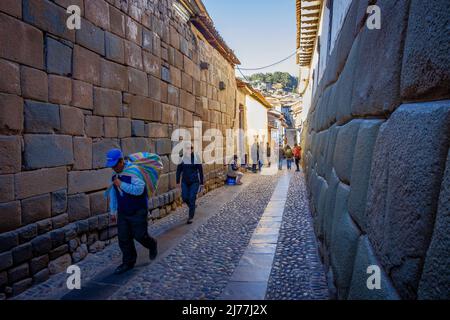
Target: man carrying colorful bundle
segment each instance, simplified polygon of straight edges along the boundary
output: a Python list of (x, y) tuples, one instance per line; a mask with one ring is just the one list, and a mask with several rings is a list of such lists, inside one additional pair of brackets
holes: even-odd
[[(115, 274), (121, 274), (133, 268), (136, 262), (137, 256), (134, 240), (136, 240), (149, 250), (149, 256), (150, 260), (155, 259), (157, 254), (157, 241), (149, 235), (147, 230), (148, 224), (147, 216), (148, 212), (148, 198), (156, 187), (158, 176), (158, 171), (162, 166), (159, 156), (147, 153), (140, 153), (132, 155), (135, 162), (125, 160), (121, 150), (117, 149), (112, 149), (107, 154), (107, 159), (106, 166), (112, 168), (115, 172), (112, 178), (112, 184), (106, 193), (110, 200), (110, 210), (113, 220), (117, 219), (118, 235), (119, 246), (122, 252), (123, 258), (123, 263), (115, 270)], [(150, 165), (139, 166), (139, 161), (143, 162)]]

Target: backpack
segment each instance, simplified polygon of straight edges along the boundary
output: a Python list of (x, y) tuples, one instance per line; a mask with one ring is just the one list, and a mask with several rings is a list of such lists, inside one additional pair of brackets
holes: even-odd
[(157, 188), (159, 177), (160, 172), (163, 168), (163, 164), (161, 158), (156, 154), (151, 153), (147, 152), (139, 152), (129, 155), (127, 158), (128, 162), (128, 166), (123, 170), (122, 174), (127, 175), (132, 177), (136, 177), (144, 181), (146, 186), (147, 193), (149, 198), (154, 194)]
[(298, 159), (302, 158), (301, 157), (301, 148), (297, 146), (297, 147), (294, 148), (294, 157)]
[(293, 157), (292, 148), (291, 150), (290, 148), (286, 150), (285, 153), (286, 158), (287, 158), (289, 159)]

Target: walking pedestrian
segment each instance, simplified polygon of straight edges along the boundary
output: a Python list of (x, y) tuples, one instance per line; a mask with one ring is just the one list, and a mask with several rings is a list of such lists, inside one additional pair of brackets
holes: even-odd
[(287, 162), (287, 169), (290, 170), (291, 170), (293, 158), (293, 153), (291, 148), (288, 144), (285, 149), (285, 155)]
[(260, 145), (261, 144), (257, 143), (257, 157), (258, 171), (261, 171), (261, 169), (263, 165), (263, 163), (260, 151)]
[(293, 151), (296, 168), (296, 171), (299, 172), (300, 170), (300, 165), (299, 165), (301, 158), (301, 152), (302, 150), (300, 146), (296, 143), (295, 142)]
[(282, 145), (280, 145), (278, 150), (279, 154), (279, 170), (282, 170), (282, 166), (284, 155), (284, 151), (282, 147)]
[(193, 147), (191, 147), (190, 157), (188, 153), (183, 156), (183, 160), (177, 167), (176, 175), (176, 179), (177, 187), (180, 188), (180, 179), (181, 181), (182, 200), (188, 205), (189, 209), (189, 215), (188, 219), (187, 224), (191, 224), (195, 214), (196, 202), (197, 194), (201, 188), (203, 188), (204, 181), (202, 164), (196, 158), (193, 151)]
[(255, 137), (255, 140), (253, 144), (252, 143), (251, 152), (252, 170), (253, 173), (257, 173), (257, 171), (260, 171), (261, 167), (260, 155), (259, 151), (259, 141), (258, 143)]
[(115, 173), (112, 178), (113, 185), (109, 191), (110, 210), (113, 221), (117, 221), (119, 247), (122, 253), (122, 264), (115, 269), (115, 274), (121, 274), (133, 268), (136, 262), (137, 256), (134, 240), (136, 240), (149, 250), (149, 256), (150, 260), (154, 260), (157, 255), (157, 241), (148, 234), (148, 222), (147, 218), (148, 210), (148, 197), (145, 182), (137, 177), (126, 175), (120, 175), (129, 164), (125, 161), (121, 149), (111, 149), (107, 154), (107, 159), (106, 166), (114, 169)]

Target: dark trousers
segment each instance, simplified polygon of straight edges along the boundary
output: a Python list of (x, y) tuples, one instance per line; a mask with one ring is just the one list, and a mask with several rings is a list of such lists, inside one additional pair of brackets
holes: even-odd
[(189, 218), (193, 218), (195, 213), (195, 209), (196, 203), (195, 205), (197, 195), (199, 188), (199, 183), (195, 183), (189, 184), (183, 183), (181, 184), (182, 190), (182, 198), (184, 202), (188, 205), (189, 209)]
[(295, 158), (295, 163), (297, 172), (298, 171), (300, 171), (300, 165), (299, 167), (300, 158)]
[(118, 222), (117, 220), (119, 246), (122, 252), (124, 264), (133, 265), (136, 263), (137, 256), (134, 239), (147, 248), (150, 249), (151, 245), (155, 240), (148, 233), (147, 209), (142, 209), (129, 214), (118, 213)]

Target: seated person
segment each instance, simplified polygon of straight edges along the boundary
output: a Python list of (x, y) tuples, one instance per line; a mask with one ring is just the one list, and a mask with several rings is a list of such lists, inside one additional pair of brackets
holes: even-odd
[(236, 184), (240, 185), (243, 183), (240, 181), (243, 175), (239, 170), (237, 162), (238, 158), (237, 155), (234, 155), (233, 159), (229, 165), (228, 168), (227, 176), (231, 177), (236, 178)]

